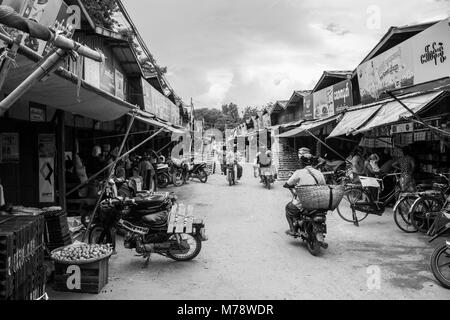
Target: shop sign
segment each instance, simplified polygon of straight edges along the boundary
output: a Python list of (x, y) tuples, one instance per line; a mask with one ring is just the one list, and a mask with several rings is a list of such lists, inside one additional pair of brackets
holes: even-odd
[(4, 163), (15, 162), (19, 161), (20, 157), (19, 156), (19, 133), (0, 133), (0, 163)]
[(154, 88), (146, 81), (142, 78), (141, 80), (144, 98), (144, 106), (146, 111), (153, 114), (159, 118), (173, 123), (174, 119), (177, 124), (179, 121), (179, 114), (178, 107), (172, 103), (172, 101)]
[(407, 123), (392, 125), (391, 130), (391, 134), (405, 133), (409, 133), (414, 131), (414, 123), (410, 122), (412, 123)]
[(312, 94), (304, 98), (304, 118), (307, 120), (312, 120), (314, 117), (314, 111), (313, 100), (313, 96)]
[[(24, 17), (32, 20), (48, 27), (55, 26), (57, 22), (65, 28), (80, 29), (81, 25), (81, 11), (80, 7), (76, 5), (68, 6), (61, 0), (0, 0), (0, 5), (4, 5), (12, 7), (19, 14)], [(45, 55), (49, 51), (51, 46), (44, 41), (32, 38), (26, 34), (22, 37), (21, 44), (31, 49), (40, 55)]]
[(335, 111), (336, 114), (340, 113), (346, 110), (350, 107), (353, 106), (352, 84), (350, 80), (346, 80), (346, 81), (341, 82), (333, 86), (333, 96)]
[(385, 98), (385, 91), (423, 83), (447, 77), (450, 73), (450, 61), (448, 57), (450, 49), (450, 19), (448, 18), (416, 35), (359, 66), (357, 69), (358, 78), (362, 103), (365, 104)]
[(45, 106), (41, 106), (34, 104), (30, 103), (29, 110), (29, 116), (30, 122), (46, 122), (46, 108)]

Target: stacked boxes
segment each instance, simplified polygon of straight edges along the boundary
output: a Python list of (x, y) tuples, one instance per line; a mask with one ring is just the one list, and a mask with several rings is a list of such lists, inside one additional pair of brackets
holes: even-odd
[(61, 210), (56, 210), (52, 211), (46, 211), (44, 212), (46, 228), (46, 237), (45, 241), (48, 249), (52, 251), (58, 248), (66, 246), (72, 244), (72, 238), (69, 229), (67, 218), (67, 213)]
[(44, 245), (44, 218), (40, 216), (31, 217), (25, 216), (0, 217), (0, 300), (33, 300), (38, 298), (44, 294), (45, 288)]

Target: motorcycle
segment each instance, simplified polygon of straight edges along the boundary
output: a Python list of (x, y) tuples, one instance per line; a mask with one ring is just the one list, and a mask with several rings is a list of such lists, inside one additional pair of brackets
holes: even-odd
[(167, 187), (171, 182), (172, 178), (171, 178), (169, 165), (165, 163), (158, 163), (157, 166), (157, 178), (158, 188), (167, 188)]
[[(450, 241), (445, 241), (439, 246), (435, 250), (432, 255), (431, 260), (431, 269), (435, 277), (444, 288), (450, 289)], [(433, 230), (431, 234), (433, 237), (429, 242), (431, 243), (438, 239), (442, 237), (450, 237), (450, 217), (449, 198), (446, 205), (446, 209), (441, 211), (439, 217), (436, 218), (433, 224)]]
[(261, 167), (260, 170), (261, 180), (264, 186), (269, 190), (271, 189), (271, 183), (272, 185), (275, 181), (273, 173), (271, 167)]
[[(329, 245), (325, 241), (325, 236), (327, 232), (327, 228), (326, 221), (328, 210), (314, 210), (310, 211), (304, 210), (302, 215), (301, 215), (300, 219), (294, 219), (295, 236), (294, 234), (293, 238), (296, 239), (301, 238), (305, 243), (306, 241), (308, 251), (314, 256), (318, 256), (321, 252), (321, 248), (327, 249)], [(298, 195), (292, 190), (295, 188), (289, 188), (294, 198)]]
[(229, 186), (236, 185), (236, 173), (237, 169), (236, 162), (232, 164), (225, 164), (225, 168), (227, 180), (229, 184)]
[(199, 179), (201, 183), (206, 183), (208, 179), (208, 176), (206, 168), (207, 164), (205, 162), (197, 163), (192, 163), (189, 165), (186, 161), (174, 159), (172, 159), (173, 167), (174, 167), (173, 172), (173, 182), (175, 186), (179, 187), (186, 183), (186, 182), (195, 178)]
[[(105, 194), (105, 199), (101, 201), (99, 209), (99, 222), (94, 225), (89, 232), (89, 242), (98, 244), (115, 243), (115, 235), (114, 228), (125, 230), (124, 245), (126, 249), (135, 249), (138, 255), (146, 258), (148, 262), (152, 253), (158, 254), (179, 261), (188, 261), (193, 259), (201, 252), (202, 242), (207, 240), (205, 233), (205, 225), (202, 219), (195, 219), (191, 216), (186, 220), (186, 215), (180, 215), (172, 209), (176, 208), (176, 196), (167, 192), (142, 192), (133, 194), (133, 197), (125, 197), (117, 188), (115, 181), (110, 181)], [(179, 222), (183, 222), (180, 228)], [(177, 224), (175, 229), (174, 220)]]

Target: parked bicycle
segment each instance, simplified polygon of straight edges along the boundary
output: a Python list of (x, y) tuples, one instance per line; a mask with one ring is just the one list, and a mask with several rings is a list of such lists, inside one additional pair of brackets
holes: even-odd
[[(347, 184), (343, 199), (336, 210), (340, 217), (345, 221), (350, 222), (359, 227), (359, 223), (366, 219), (370, 215), (383, 216), (388, 205), (395, 203), (394, 208), (394, 217), (398, 214), (405, 214), (419, 196), (412, 194), (402, 194), (400, 186), (400, 173), (394, 173), (388, 174), (381, 179), (366, 177), (360, 177), (361, 185), (351, 184)], [(385, 186), (390, 179), (395, 179), (394, 186), (387, 190)]]
[(447, 198), (450, 194), (450, 183), (449, 174), (437, 174), (435, 180), (440, 182), (432, 184), (432, 190), (418, 193), (419, 197), (415, 201), (406, 215), (401, 216), (403, 225), (402, 230), (408, 233), (412, 233), (421, 232), (430, 235), (430, 231), (434, 222), (444, 206)]

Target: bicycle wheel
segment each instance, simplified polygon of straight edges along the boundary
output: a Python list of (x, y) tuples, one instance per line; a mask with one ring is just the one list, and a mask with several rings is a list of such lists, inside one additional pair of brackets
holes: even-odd
[(444, 205), (443, 200), (437, 197), (425, 195), (416, 200), (410, 211), (411, 224), (420, 232), (427, 233), (431, 226), (436, 213), (440, 211)]
[(409, 196), (401, 197), (397, 202), (394, 208), (394, 220), (399, 229), (406, 233), (415, 233), (419, 230), (411, 223), (411, 219), (410, 210), (414, 203), (419, 197), (411, 195)]
[(356, 210), (355, 206), (357, 202), (369, 202), (370, 198), (368, 194), (363, 188), (353, 187), (346, 190), (343, 198), (336, 210), (339, 215), (344, 221), (354, 223), (358, 223), (366, 219), (368, 215), (368, 213), (363, 212)]

